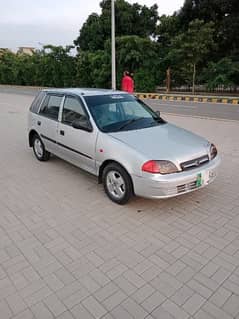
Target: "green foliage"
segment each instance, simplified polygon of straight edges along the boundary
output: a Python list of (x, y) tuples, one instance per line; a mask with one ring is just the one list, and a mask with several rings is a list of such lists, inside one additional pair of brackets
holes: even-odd
[(136, 73), (134, 78), (135, 82), (135, 88), (137, 92), (154, 92), (155, 90), (155, 88), (158, 82), (157, 82), (154, 74), (148, 70), (144, 68), (139, 68)]
[(197, 66), (206, 58), (211, 49), (215, 47), (213, 35), (214, 31), (214, 26), (213, 22), (205, 23), (201, 20), (196, 19), (190, 22), (187, 31), (174, 37), (171, 43), (171, 47), (166, 58), (169, 65), (175, 69), (178, 69), (181, 76), (185, 81), (187, 83), (192, 81), (193, 90), (193, 94), (194, 92)]
[(215, 46), (213, 38), (214, 28), (214, 22), (203, 23), (205, 21), (196, 19), (189, 23), (189, 27), (187, 31), (182, 35), (180, 35), (175, 39), (179, 41), (179, 45), (181, 49), (184, 54), (187, 61), (192, 64), (197, 64), (202, 61), (212, 48), (216, 47)]
[(78, 57), (77, 62), (77, 73), (76, 80), (77, 86), (85, 87), (106, 88), (110, 88), (111, 86), (110, 81), (111, 77), (110, 60), (110, 56), (105, 50), (99, 50), (94, 52), (85, 51), (81, 53)]
[(10, 52), (2, 53), (0, 56), (0, 83), (7, 84), (30, 85), (60, 87), (73, 86), (75, 82), (76, 69), (75, 64), (75, 58), (69, 54), (73, 46), (68, 46), (64, 48), (61, 46), (57, 46), (47, 45), (49, 46), (44, 46), (42, 50), (38, 51), (31, 56), (26, 54), (15, 54)]
[[(154, 91), (156, 86), (165, 84), (166, 71), (170, 66), (172, 86), (192, 84), (194, 92), (195, 83), (207, 84), (209, 88), (214, 88), (218, 85), (224, 86), (239, 85), (239, 0), (185, 0), (183, 7), (177, 12), (170, 16), (163, 15), (159, 18), (157, 4), (149, 7), (136, 3), (132, 4), (125, 0), (115, 0), (116, 34), (116, 55), (117, 87), (120, 88), (123, 71), (128, 70), (134, 73), (136, 91)], [(8, 84), (35, 85), (60, 87), (75, 86), (111, 88), (111, 0), (104, 0), (100, 2), (101, 14), (91, 13), (82, 27), (78, 36), (74, 43), (78, 53), (76, 57), (71, 55), (72, 46), (45, 46), (31, 56), (23, 54), (14, 54), (8, 51), (0, 51), (0, 83)]]
[[(117, 54), (116, 57), (118, 68), (117, 76), (118, 80), (118, 87), (120, 87), (120, 83), (124, 69), (134, 73), (135, 87), (136, 90), (145, 91), (155, 90), (158, 78), (158, 67), (159, 63), (158, 50), (158, 44), (154, 42), (147, 38), (143, 38), (136, 36), (126, 36), (117, 38), (116, 43), (116, 50)], [(147, 82), (147, 79), (141, 81), (143, 73), (151, 81)]]
[[(137, 3), (131, 5), (131, 4), (124, 0), (115, 0), (115, 5), (116, 36), (135, 35), (142, 37), (148, 37), (155, 34), (156, 26), (159, 16), (158, 18), (157, 4), (150, 7), (140, 5)], [(105, 41), (109, 39), (111, 34), (111, 0), (104, 0), (99, 4), (103, 12), (99, 15), (93, 13), (88, 18), (81, 29), (78, 37), (74, 42), (78, 50), (86, 51), (103, 50)]]
[(224, 56), (230, 57), (231, 56), (235, 59), (239, 60), (239, 35), (238, 31), (239, 25), (239, 0), (185, 0), (184, 6), (183, 6), (178, 15), (180, 22), (180, 28), (184, 31), (187, 29), (190, 22), (196, 19), (204, 20), (206, 23), (213, 21), (215, 25), (215, 40), (218, 44), (218, 49), (215, 55), (215, 58), (226, 57)]
[(171, 16), (162, 15), (159, 19), (159, 23), (156, 30), (157, 40), (162, 46), (163, 47), (168, 47), (175, 36), (179, 34), (180, 30), (179, 25), (179, 19), (177, 15), (175, 14), (174, 14)]
[[(117, 71), (117, 87), (120, 88), (123, 71), (127, 69), (131, 72), (135, 73), (135, 78), (136, 90), (147, 91), (154, 90), (157, 83), (158, 76), (158, 44), (149, 39), (136, 36), (125, 36), (116, 38), (116, 49)], [(98, 87), (111, 88), (111, 45), (110, 40), (106, 41), (104, 50), (99, 50), (94, 52), (86, 51), (82, 51), (77, 58), (77, 85), (88, 87)]]
[(75, 73), (75, 58), (69, 55), (70, 51), (73, 47), (72, 46), (68, 46), (64, 48), (61, 46), (56, 46), (48, 45), (43, 47), (43, 50), (39, 54), (39, 69), (38, 78), (43, 85), (46, 86), (59, 87), (63, 87), (72, 86), (74, 82)]
[(87, 51), (87, 50), (91, 51), (103, 49), (106, 36), (103, 32), (102, 27), (103, 27), (102, 22), (99, 16), (95, 13), (94, 13), (89, 16), (87, 20), (83, 25), (80, 31), (80, 35), (74, 42), (75, 45), (83, 51)]
[(204, 69), (203, 73), (203, 77), (204, 81), (206, 81), (209, 89), (214, 89), (219, 86), (224, 86), (222, 87), (226, 88), (235, 84), (239, 85), (239, 64), (238, 62), (234, 62), (230, 59), (228, 58), (224, 58), (222, 59), (216, 63), (212, 62), (209, 63), (207, 68)]
[(14, 54), (10, 52), (2, 52), (0, 56), (0, 83), (5, 84), (15, 84), (16, 82), (16, 70), (15, 65), (16, 63)]

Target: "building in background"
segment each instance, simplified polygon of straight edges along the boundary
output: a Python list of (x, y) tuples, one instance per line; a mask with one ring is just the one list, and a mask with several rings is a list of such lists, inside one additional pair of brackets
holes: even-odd
[(35, 50), (35, 48), (33, 47), (19, 47), (18, 52), (17, 50), (17, 54), (22, 54), (33, 55)]
[(6, 53), (13, 53), (10, 49), (6, 48), (0, 48), (0, 56), (1, 56)]

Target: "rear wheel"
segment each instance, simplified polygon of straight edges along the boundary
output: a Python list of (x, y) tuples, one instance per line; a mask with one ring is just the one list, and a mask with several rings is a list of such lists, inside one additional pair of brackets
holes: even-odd
[(45, 147), (42, 141), (38, 135), (36, 133), (33, 138), (33, 150), (36, 157), (39, 161), (48, 161), (50, 157), (50, 153), (49, 152), (45, 150)]
[(129, 201), (133, 194), (133, 188), (131, 179), (127, 172), (119, 164), (115, 163), (111, 163), (104, 168), (103, 173), (102, 179), (103, 181), (104, 189), (108, 197), (114, 202), (118, 204), (123, 205), (127, 203)]

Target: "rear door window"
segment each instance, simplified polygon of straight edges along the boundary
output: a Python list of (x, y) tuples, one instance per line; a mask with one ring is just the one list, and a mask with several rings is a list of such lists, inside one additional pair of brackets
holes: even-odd
[(40, 114), (52, 119), (57, 120), (58, 120), (58, 116), (60, 107), (62, 101), (63, 95), (49, 94), (48, 94), (44, 100), (41, 107)]
[(46, 94), (45, 92), (40, 92), (40, 94), (39, 92), (33, 101), (30, 108), (30, 111), (34, 113), (38, 113), (40, 105)]

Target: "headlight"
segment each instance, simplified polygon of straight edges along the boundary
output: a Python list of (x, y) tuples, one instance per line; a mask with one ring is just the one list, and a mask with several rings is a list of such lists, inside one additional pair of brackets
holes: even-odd
[(143, 164), (142, 168), (142, 171), (155, 174), (159, 173), (162, 174), (169, 174), (178, 172), (178, 170), (176, 166), (171, 162), (166, 160), (150, 160)]
[(215, 158), (217, 154), (217, 149), (215, 145), (213, 144), (211, 144), (210, 147), (210, 158), (211, 160)]

